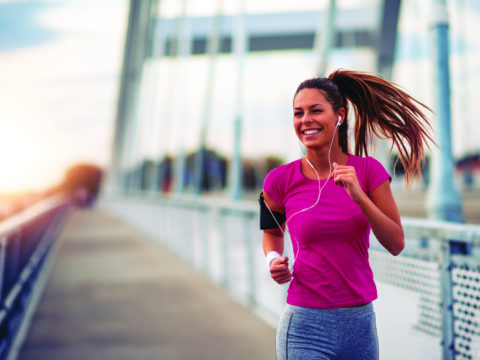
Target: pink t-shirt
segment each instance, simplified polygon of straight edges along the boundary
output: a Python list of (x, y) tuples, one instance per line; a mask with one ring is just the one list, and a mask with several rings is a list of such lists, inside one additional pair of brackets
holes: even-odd
[[(377, 292), (368, 258), (370, 226), (358, 205), (350, 198), (345, 189), (329, 179), (322, 192), (318, 204), (313, 208), (292, 217), (287, 223), (294, 251), (297, 256), (293, 266), (293, 278), (288, 288), (287, 304), (317, 308), (334, 308), (354, 306), (370, 302), (377, 298)], [(301, 173), (301, 160), (299, 159), (271, 170), (264, 181), (264, 191), (280, 206), (284, 208), (287, 219), (293, 214), (314, 204), (318, 196), (318, 181), (307, 178)], [(360, 157), (350, 154), (347, 165), (354, 166), (360, 186), (368, 196), (381, 184), (387, 180), (391, 181), (391, 177), (380, 163), (372, 157)], [(322, 187), (326, 180), (321, 180)]]

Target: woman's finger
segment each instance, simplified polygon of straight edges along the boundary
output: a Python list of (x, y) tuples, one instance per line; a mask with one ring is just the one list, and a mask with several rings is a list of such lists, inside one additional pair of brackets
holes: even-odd
[(289, 275), (290, 273), (288, 269), (285, 270), (280, 272), (281, 271), (277, 272), (271, 272), (272, 279), (273, 278), (277, 278)]
[(287, 275), (282, 277), (274, 278), (275, 281), (280, 284), (285, 283), (291, 280), (291, 274), (287, 274)]
[(287, 274), (284, 274), (272, 276), (272, 278), (276, 281), (283, 279), (289, 278), (290, 277), (290, 273), (285, 273)]
[(282, 273), (289, 270), (288, 265), (284, 265), (286, 266), (271, 266), (270, 271), (272, 273)]

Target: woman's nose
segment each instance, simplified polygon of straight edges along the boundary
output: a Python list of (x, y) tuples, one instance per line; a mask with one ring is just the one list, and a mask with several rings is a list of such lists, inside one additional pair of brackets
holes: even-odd
[(311, 121), (311, 117), (310, 114), (306, 113), (305, 113), (302, 118), (302, 123), (306, 123)]

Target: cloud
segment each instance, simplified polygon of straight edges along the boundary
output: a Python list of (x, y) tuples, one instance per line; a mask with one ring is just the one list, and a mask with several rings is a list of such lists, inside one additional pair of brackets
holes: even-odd
[(0, 143), (0, 161), (4, 164), (0, 181), (0, 190), (18, 190), (30, 188), (40, 189), (59, 181), (66, 167), (77, 161), (90, 161), (105, 165), (109, 162), (120, 67), (122, 61), (123, 39), (126, 28), (127, 1), (104, 1), (100, 2), (71, 0), (62, 2), (51, 2), (35, 15), (41, 27), (60, 35), (54, 39), (26, 47), (22, 46), (3, 54), (0, 58), (0, 114), (2, 121), (2, 139), (14, 139), (15, 149)]
[(0, 53), (45, 43), (56, 40), (60, 35), (58, 32), (43, 26), (37, 20), (37, 15), (54, 5), (39, 1), (22, 1), (8, 2), (4, 1), (0, 3)]

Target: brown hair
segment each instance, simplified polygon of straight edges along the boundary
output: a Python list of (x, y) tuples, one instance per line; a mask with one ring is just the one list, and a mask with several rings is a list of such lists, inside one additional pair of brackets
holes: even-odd
[(345, 118), (338, 132), (339, 145), (344, 153), (349, 152), (348, 141), (348, 125), (347, 121), (349, 103), (353, 106), (355, 117), (354, 135), (355, 139), (355, 156), (368, 156), (368, 148), (373, 146), (371, 140), (373, 135), (385, 139), (390, 139), (399, 151), (398, 162), (400, 160), (405, 170), (405, 177), (407, 185), (411, 184), (412, 180), (421, 178), (421, 169), (425, 160), (424, 151), (424, 146), (429, 147), (428, 142), (435, 143), (429, 133), (431, 126), (427, 118), (420, 108), (432, 111), (429, 107), (418, 101), (394, 84), (371, 74), (340, 69), (332, 73), (326, 78), (315, 78), (304, 81), (297, 88), (295, 95), (303, 89), (308, 88), (319, 89), (336, 112), (341, 108), (345, 108)]

